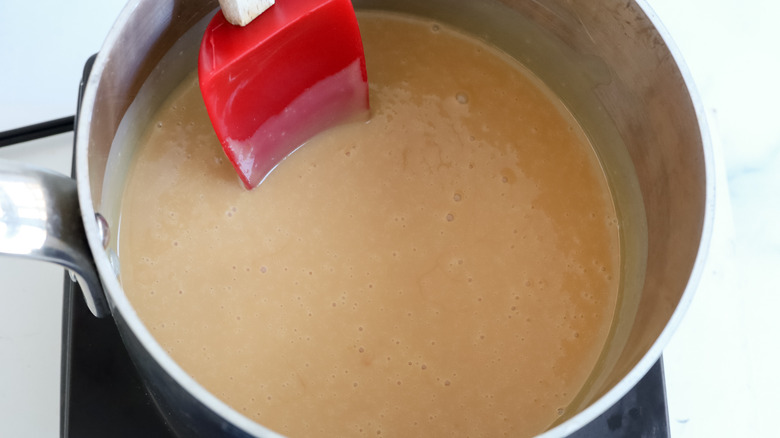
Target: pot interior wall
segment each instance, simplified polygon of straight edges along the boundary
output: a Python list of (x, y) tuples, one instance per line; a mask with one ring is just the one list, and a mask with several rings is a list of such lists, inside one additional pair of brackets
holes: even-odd
[[(356, 7), (409, 12), (449, 23), (494, 44), (522, 62), (560, 96), (591, 137), (611, 185), (621, 223), (622, 293), (608, 345), (585, 390), (578, 396), (569, 412), (583, 409), (617, 385), (651, 348), (669, 321), (686, 288), (701, 240), (705, 200), (705, 172), (703, 146), (696, 114), (681, 73), (664, 42), (640, 7), (631, 1), (578, 2), (550, 0), (425, 1), (354, 0)], [(106, 217), (112, 230), (118, 230), (120, 196), (136, 137), (169, 90), (195, 68), (200, 36), (217, 2), (171, 1), (141, 2), (124, 10), (125, 30), (103, 48), (105, 62), (93, 72), (97, 95), (87, 110), (88, 160), (89, 177), (94, 209)], [(116, 252), (115, 231), (108, 252)], [(122, 292), (109, 289), (109, 295)]]

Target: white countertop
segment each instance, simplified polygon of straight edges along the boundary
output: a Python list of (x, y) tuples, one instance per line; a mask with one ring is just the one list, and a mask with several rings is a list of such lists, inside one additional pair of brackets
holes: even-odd
[[(780, 350), (779, 346), (780, 324), (775, 316), (780, 305), (780, 176), (780, 84), (780, 27), (775, 23), (780, 15), (780, 2), (773, 0), (647, 0), (665, 26), (688, 65), (706, 113), (714, 141), (716, 165), (719, 175), (715, 232), (703, 279), (691, 307), (664, 354), (671, 428), (674, 438), (778, 436), (774, 419), (780, 409)], [(78, 83), (85, 60), (97, 50), (123, 5), (123, 0), (79, 0), (72, 2), (41, 0), (34, 2), (0, 1), (0, 131), (74, 114)], [(4, 305), (0, 306), (0, 437), (54, 437), (59, 435), (59, 416), (62, 297), (62, 268), (4, 257), (0, 259), (0, 287)], [(37, 141), (0, 149), (0, 157), (39, 164), (67, 174), (70, 169), (71, 132)]]

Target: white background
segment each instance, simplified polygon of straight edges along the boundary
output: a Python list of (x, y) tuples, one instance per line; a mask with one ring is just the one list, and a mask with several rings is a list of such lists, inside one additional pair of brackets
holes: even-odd
[[(671, 427), (674, 437), (777, 437), (776, 416), (780, 409), (780, 354), (778, 346), (780, 298), (777, 273), (780, 269), (780, 116), (777, 105), (780, 100), (780, 25), (780, 2), (773, 0), (647, 0), (678, 48), (694, 79), (712, 134), (719, 180), (715, 232), (702, 282), (688, 314), (664, 353)], [(35, 2), (0, 0), (0, 131), (74, 114), (77, 88), (85, 60), (96, 52), (125, 2), (118, 0), (39, 0)], [(59, 435), (59, 415), (62, 269), (37, 263), (0, 257), (0, 437), (54, 437)], [(72, 134), (67, 134), (0, 150), (0, 157), (42, 165), (68, 174)]]

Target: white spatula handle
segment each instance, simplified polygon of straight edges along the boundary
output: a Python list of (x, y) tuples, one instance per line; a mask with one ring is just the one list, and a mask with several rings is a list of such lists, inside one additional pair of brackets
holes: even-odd
[(222, 11), (227, 21), (234, 25), (245, 26), (267, 9), (274, 4), (274, 0), (219, 0)]

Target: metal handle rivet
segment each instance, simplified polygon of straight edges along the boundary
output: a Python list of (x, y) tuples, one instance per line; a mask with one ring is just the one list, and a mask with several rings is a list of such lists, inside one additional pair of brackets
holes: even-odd
[(95, 213), (95, 216), (98, 227), (98, 234), (104, 249), (108, 248), (109, 243), (110, 239), (110, 232), (109, 225), (106, 219), (99, 213)]

